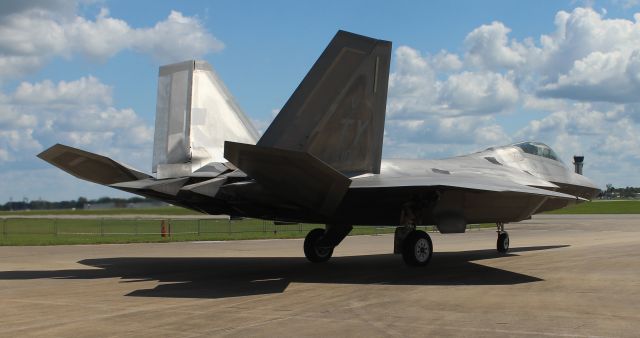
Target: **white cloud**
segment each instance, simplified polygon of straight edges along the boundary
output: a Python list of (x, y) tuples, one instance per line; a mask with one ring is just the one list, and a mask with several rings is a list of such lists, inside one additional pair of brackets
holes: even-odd
[(165, 62), (173, 62), (222, 50), (225, 45), (204, 29), (196, 17), (187, 17), (176, 11), (172, 11), (166, 20), (157, 23), (153, 28), (134, 30), (134, 42), (132, 46), (134, 50), (152, 55), (156, 58)]
[(496, 22), (478, 27), (468, 34), (464, 42), (465, 51), (464, 60), (467, 67), (502, 73), (506, 71), (513, 71), (513, 81), (525, 90), (538, 89), (538, 95), (559, 98), (565, 98), (582, 101), (633, 102), (640, 100), (637, 94), (640, 88), (640, 13), (634, 15), (634, 20), (604, 18), (604, 12), (599, 13), (591, 8), (577, 8), (570, 12), (559, 11), (554, 19), (555, 29), (552, 33), (541, 35), (536, 45), (534, 38), (527, 38), (521, 41), (509, 38), (510, 29), (500, 22)]
[(39, 151), (58, 142), (100, 153), (118, 155), (120, 160), (129, 161), (132, 165), (144, 168), (150, 163), (149, 154), (153, 137), (151, 128), (131, 108), (120, 109), (112, 106), (112, 89), (96, 78), (91, 76), (72, 81), (61, 81), (57, 83), (47, 80), (35, 83), (22, 82), (12, 94), (0, 96), (0, 147), (3, 151), (0, 157), (0, 163), (32, 160)]
[(621, 102), (638, 101), (633, 94), (638, 91), (637, 76), (639, 70), (638, 59), (640, 40), (640, 13), (634, 16), (634, 21), (623, 19), (605, 19), (602, 15), (589, 8), (577, 8), (570, 13), (562, 11), (557, 14), (555, 22), (556, 30), (553, 34), (541, 36), (542, 53), (539, 55), (540, 63), (537, 71), (546, 78), (542, 84), (540, 94), (553, 97), (559, 97), (585, 101), (598, 101)]
[(107, 105), (112, 104), (112, 91), (111, 87), (101, 83), (98, 79), (92, 76), (87, 76), (71, 82), (61, 81), (56, 84), (49, 80), (45, 80), (37, 83), (22, 82), (17, 88), (13, 96), (15, 102), (20, 104), (35, 105), (60, 108), (70, 105), (76, 106), (90, 104), (94, 104)]
[(508, 77), (498, 73), (485, 72), (479, 73), (464, 72), (452, 75), (442, 84), (439, 103), (442, 108), (455, 114), (477, 114), (498, 113), (513, 108), (518, 99), (519, 94), (518, 90)]
[[(466, 153), (487, 147), (524, 139), (538, 140), (550, 144), (568, 162), (572, 154), (582, 153), (587, 156), (586, 173), (602, 185), (606, 183), (640, 185), (637, 168), (640, 163), (640, 46), (640, 13), (633, 20), (608, 18), (590, 8), (577, 8), (569, 12), (558, 11), (550, 33), (520, 40), (509, 37), (511, 29), (501, 22), (493, 22), (472, 30), (461, 43), (461, 54), (443, 50), (432, 55), (408, 46), (395, 48), (390, 84), (384, 145), (385, 157), (439, 158)], [(218, 51), (224, 46), (194, 18), (172, 11), (166, 19), (146, 27), (131, 27), (126, 21), (111, 17), (106, 9), (93, 19), (78, 15), (75, 1), (54, 2), (42, 1), (0, 3), (0, 78), (14, 78), (38, 69), (55, 57), (72, 58), (79, 55), (93, 60), (104, 60), (126, 50), (147, 54), (163, 62), (170, 62)], [(152, 130), (132, 109), (118, 107), (113, 101), (112, 88), (91, 75), (70, 81), (23, 82), (11, 93), (0, 94), (0, 167), (7, 162), (30, 158), (45, 147), (58, 141), (104, 154), (145, 170), (150, 161)], [(258, 128), (264, 130), (268, 124), (267, 120), (258, 122)], [(517, 127), (502, 122), (503, 117), (516, 122)]]
[(388, 114), (393, 115), (420, 116), (435, 114), (447, 116), (478, 115), (499, 113), (511, 109), (518, 100), (518, 90), (512, 82), (508, 74), (504, 75), (499, 73), (484, 71), (476, 72), (464, 71), (447, 75), (440, 79), (438, 70), (449, 71), (453, 67), (443, 67), (441, 59), (446, 58), (452, 60), (451, 65), (457, 67), (456, 58), (447, 55), (452, 55), (442, 51), (434, 58), (427, 56), (423, 56), (416, 50), (406, 46), (400, 46), (395, 53), (396, 70), (390, 75), (389, 104)]
[(450, 117), (432, 116), (421, 119), (390, 119), (386, 122), (384, 143), (385, 149), (385, 156), (394, 157), (403, 157), (416, 158), (420, 157), (433, 158), (456, 155), (467, 153), (498, 144), (505, 144), (512, 141), (502, 127), (498, 125), (492, 117), (482, 116), (456, 116)]
[(528, 139), (543, 140), (550, 145), (559, 153), (566, 163), (570, 162), (572, 156), (578, 154), (586, 155), (586, 160), (585, 174), (595, 179), (602, 186), (607, 183), (613, 183), (617, 185), (640, 185), (640, 180), (637, 175), (637, 165), (640, 161), (640, 127), (632, 118), (622, 105), (608, 106), (609, 110), (601, 110), (595, 105), (588, 103), (574, 103), (566, 106), (567, 109), (554, 112), (543, 118), (530, 121), (527, 125), (515, 134), (518, 139)]
[[(99, 61), (104, 60), (124, 50), (130, 50), (150, 55), (156, 60), (166, 63), (180, 61), (186, 59), (200, 57), (208, 53), (220, 51), (225, 45), (206, 30), (196, 17), (188, 17), (177, 11), (172, 11), (165, 20), (157, 22), (153, 27), (133, 28), (123, 20), (111, 17), (107, 9), (102, 9), (96, 18), (92, 20), (75, 14), (70, 15), (70, 9), (57, 10), (43, 2), (34, 2), (19, 6), (3, 6), (7, 11), (0, 18), (0, 76), (5, 78), (18, 76), (38, 69), (53, 57), (62, 57), (69, 58), (77, 54)], [(75, 9), (75, 5), (66, 6)]]
[(483, 25), (477, 28), (467, 35), (464, 42), (467, 52), (465, 56), (465, 60), (476, 67), (493, 70), (504, 68), (515, 68), (522, 65), (526, 60), (527, 49), (522, 45), (514, 41), (509, 42), (507, 34), (512, 31), (501, 22), (494, 22), (489, 25)]
[[(395, 71), (390, 75), (385, 144), (385, 154), (394, 157), (406, 155), (413, 157), (417, 154), (429, 157), (440, 157), (446, 153), (445, 149), (457, 149), (461, 151), (474, 151), (481, 147), (495, 145), (495, 142), (509, 142), (509, 138), (501, 126), (491, 116), (514, 108), (519, 98), (518, 88), (512, 83), (511, 74), (502, 74), (484, 70), (480, 71), (472, 71), (461, 69), (463, 65), (458, 56), (442, 50), (434, 56), (428, 55), (423, 56), (419, 51), (407, 46), (400, 46), (395, 52)], [(411, 147), (418, 149), (414, 154), (410, 152)], [(419, 143), (433, 145), (428, 147)]]
[(587, 101), (632, 102), (640, 101), (640, 54), (640, 48), (628, 54), (618, 51), (604, 53), (597, 51), (580, 60), (576, 61), (567, 74), (561, 74), (556, 82), (545, 85), (540, 89), (539, 94), (551, 97), (568, 98), (576, 100)]
[(432, 57), (432, 63), (435, 69), (442, 71), (454, 71), (458, 70), (462, 68), (463, 64), (458, 55), (456, 54), (450, 53), (442, 49), (439, 53)]
[[(149, 169), (154, 129), (132, 109), (119, 107), (114, 101), (112, 88), (95, 77), (89, 75), (62, 81), (47, 80), (22, 82), (13, 88), (4, 88), (0, 93), (0, 168), (3, 174), (0, 190), (6, 196), (20, 194), (24, 186), (53, 186), (52, 182), (67, 182), (69, 190), (96, 197), (96, 191), (106, 191), (102, 195), (114, 195), (113, 191), (82, 183), (59, 170), (40, 170), (45, 164), (35, 157), (37, 153), (58, 142), (100, 153), (144, 170)], [(93, 18), (80, 13), (79, 8), (95, 10), (95, 3), (85, 8), (82, 0), (31, 0), (0, 2), (0, 83), (7, 85), (11, 79), (19, 79), (27, 74), (35, 73), (55, 58), (73, 59), (79, 57), (93, 61), (103, 62), (124, 50), (147, 55), (159, 62), (166, 63), (201, 57), (224, 48), (223, 43), (214, 37), (195, 16), (187, 16), (177, 11), (171, 11), (166, 18), (144, 27), (133, 27), (125, 20), (111, 16), (105, 7)], [(69, 192), (56, 195), (59, 190), (55, 189), (47, 192), (53, 198), (68, 198)]]
[(2, 156), (0, 156), (0, 164), (3, 162), (12, 162), (24, 158), (24, 154), (32, 153), (42, 148), (42, 146), (34, 137), (32, 128), (26, 128), (24, 129), (0, 130), (0, 148), (3, 149)]
[[(559, 11), (555, 17), (554, 28), (550, 33), (518, 40), (509, 37), (511, 29), (500, 22), (480, 26), (469, 33), (463, 43), (463, 52), (460, 56), (443, 50), (434, 56), (422, 54), (409, 46), (400, 46), (395, 53), (395, 68), (390, 79), (385, 154), (390, 156), (427, 157), (449, 156), (480, 149), (488, 145), (497, 145), (526, 139), (547, 142), (569, 162), (572, 155), (581, 153), (587, 156), (586, 173), (602, 185), (606, 183), (640, 185), (637, 168), (640, 164), (640, 34), (640, 13), (635, 15), (633, 20), (605, 18), (606, 11), (597, 12), (590, 8), (577, 8), (569, 12)], [(510, 122), (504, 123), (501, 117), (507, 117)]]

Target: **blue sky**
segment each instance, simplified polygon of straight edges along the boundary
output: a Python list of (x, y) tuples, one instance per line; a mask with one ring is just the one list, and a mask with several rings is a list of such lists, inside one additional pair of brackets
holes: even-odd
[(258, 129), (265, 128), (339, 28), (394, 42), (384, 153), (385, 157), (440, 158), (531, 138), (551, 145), (569, 164), (573, 153), (586, 155), (585, 173), (602, 186), (609, 182), (617, 186), (640, 185), (637, 169), (640, 162), (640, 14), (639, 0), (587, 1), (320, 1), (101, 1), (37, 0), (1, 2), (0, 9), (0, 201), (43, 198), (53, 200), (127, 195), (76, 179), (37, 159), (36, 154), (57, 142), (104, 154), (149, 173), (150, 169), (158, 65), (194, 58), (204, 59), (212, 64)]

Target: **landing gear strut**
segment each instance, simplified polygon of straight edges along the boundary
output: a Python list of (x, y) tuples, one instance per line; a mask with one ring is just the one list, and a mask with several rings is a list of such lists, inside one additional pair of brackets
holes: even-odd
[(303, 249), (306, 257), (309, 261), (316, 263), (325, 262), (329, 260), (333, 254), (333, 250), (348, 234), (352, 230), (352, 226), (348, 225), (338, 225), (328, 224), (326, 229), (317, 228), (310, 231), (305, 238)]
[(496, 224), (498, 229), (497, 231), (498, 235), (497, 242), (497, 251), (501, 253), (505, 253), (508, 252), (509, 248), (509, 237), (508, 233), (504, 230), (504, 223), (500, 222)]

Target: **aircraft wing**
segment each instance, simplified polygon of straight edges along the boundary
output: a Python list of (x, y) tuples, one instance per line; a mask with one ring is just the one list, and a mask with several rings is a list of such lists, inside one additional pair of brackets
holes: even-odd
[(440, 187), (446, 189), (464, 189), (481, 191), (502, 192), (511, 192), (536, 195), (557, 198), (586, 201), (585, 199), (571, 195), (544, 189), (537, 188), (493, 177), (474, 175), (447, 175), (443, 174), (438, 176), (416, 176), (394, 177), (386, 177), (377, 175), (373, 176), (358, 178), (353, 178), (350, 189), (366, 189), (383, 188), (387, 189), (413, 187)]
[(152, 177), (121, 163), (115, 161), (107, 157), (61, 144), (57, 144), (40, 153), (38, 157), (79, 178), (92, 182), (105, 185), (128, 181), (147, 179)]

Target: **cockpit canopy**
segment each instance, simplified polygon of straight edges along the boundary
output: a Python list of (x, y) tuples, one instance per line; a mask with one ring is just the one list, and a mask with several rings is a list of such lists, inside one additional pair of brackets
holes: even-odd
[(523, 142), (512, 145), (521, 149), (525, 152), (525, 153), (540, 156), (551, 159), (557, 161), (562, 162), (554, 151), (550, 147), (545, 144), (537, 142)]

